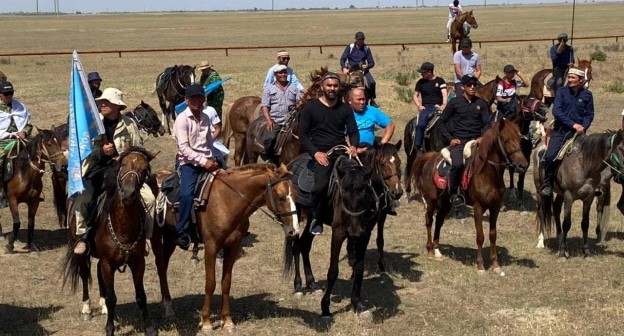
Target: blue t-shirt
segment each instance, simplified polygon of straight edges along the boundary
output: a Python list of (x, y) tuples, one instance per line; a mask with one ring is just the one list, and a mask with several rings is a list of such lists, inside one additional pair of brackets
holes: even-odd
[(362, 113), (359, 113), (354, 111), (354, 115), (358, 129), (360, 137), (360, 144), (364, 144), (373, 145), (375, 139), (375, 135), (374, 133), (376, 125), (383, 128), (387, 127), (388, 124), (390, 124), (391, 120), (387, 115), (377, 108), (373, 106), (367, 105)]

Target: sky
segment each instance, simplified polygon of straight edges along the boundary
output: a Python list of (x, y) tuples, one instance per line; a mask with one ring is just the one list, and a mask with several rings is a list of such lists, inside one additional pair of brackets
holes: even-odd
[[(60, 5), (60, 12), (73, 13), (79, 11), (84, 13), (101, 12), (134, 12), (157, 11), (196, 11), (257, 9), (271, 9), (273, 5), (276, 10), (288, 8), (331, 7), (346, 8), (352, 5), (359, 8), (381, 6), (389, 7), (396, 6), (401, 7), (405, 6), (414, 7), (418, 1), (426, 6), (446, 6), (450, 0), (324, 0), (233, 0), (226, 1), (208, 0), (108, 0), (104, 1), (82, 0), (58, 0)], [(15, 12), (35, 12), (38, 2), (40, 12), (54, 12), (54, 0), (1, 0), (0, 13)], [(483, 5), (484, 1), (490, 4), (524, 4), (554, 2), (566, 2), (566, 0), (460, 0), (461, 4), (465, 6), (476, 5)], [(578, 0), (578, 3), (591, 2), (593, 0)], [(613, 2), (618, 0), (607, 0), (607, 2)]]

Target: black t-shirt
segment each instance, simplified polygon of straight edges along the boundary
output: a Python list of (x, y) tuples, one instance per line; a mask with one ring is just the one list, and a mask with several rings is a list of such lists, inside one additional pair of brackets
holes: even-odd
[(345, 136), (349, 137), (351, 144), (359, 144), (359, 133), (352, 109), (347, 105), (339, 101), (333, 106), (329, 107), (321, 103), (319, 99), (315, 99), (306, 103), (301, 111), (300, 128), (299, 132), (301, 144), (305, 151), (312, 156), (318, 151), (325, 152), (337, 145), (346, 145)]
[(441, 105), (443, 102), (442, 89), (446, 88), (446, 84), (445, 80), (437, 76), (434, 80), (429, 80), (422, 78), (418, 80), (415, 87), (415, 91), (421, 92), (421, 98), (422, 104), (436, 104)]
[(465, 141), (475, 139), (482, 135), (490, 126), (491, 119), (491, 115), (486, 101), (474, 96), (470, 102), (463, 96), (459, 96), (449, 102), (442, 114), (438, 122), (438, 129), (447, 145), (453, 139), (458, 139)]

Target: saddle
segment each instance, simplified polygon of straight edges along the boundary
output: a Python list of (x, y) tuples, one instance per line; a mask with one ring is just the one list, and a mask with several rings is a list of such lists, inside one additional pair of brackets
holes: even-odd
[(292, 181), (299, 191), (295, 200), (298, 203), (303, 206), (309, 207), (312, 203), (312, 197), (311, 193), (315, 185), (313, 167), (314, 165), (314, 161), (309, 154), (305, 153), (295, 158), (292, 163), (289, 164), (289, 170), (293, 173), (292, 177)]
[(543, 93), (543, 97), (546, 97), (551, 98), (555, 97), (555, 91), (551, 89), (554, 84), (555, 79), (552, 73), (549, 73), (544, 79)]
[(567, 140), (563, 145), (559, 151), (555, 159), (556, 160), (563, 160), (564, 157), (576, 151), (577, 148), (573, 146), (576, 139), (576, 137)]
[(173, 66), (175, 67), (167, 67), (163, 72), (159, 78), (158, 80), (157, 89), (161, 90), (161, 91), (165, 89), (167, 83), (171, 81), (171, 79), (176, 72), (177, 66)]
[[(448, 147), (446, 147), (441, 150), (442, 159), (436, 164), (436, 171), (434, 174), (434, 182), (439, 189), (447, 189), (450, 185), (448, 182), (452, 161)], [(461, 180), (461, 190), (467, 190), (472, 176), (472, 164), (474, 161), (474, 156), (473, 154), (476, 150), (477, 145), (475, 140), (471, 140), (466, 143), (463, 152), (464, 169)]]
[(437, 111), (435, 112), (430, 114), (428, 120), (428, 122), (425, 129), (425, 138), (430, 138), (431, 131), (433, 130), (438, 121), (442, 114), (442, 111)]
[[(196, 210), (204, 207), (207, 203), (215, 176), (219, 174), (220, 170), (218, 170), (213, 173), (205, 172), (200, 175), (195, 185), (194, 198), (194, 206)], [(172, 173), (164, 179), (160, 187), (161, 195), (163, 195), (164, 199), (169, 205), (173, 205), (174, 212), (176, 212), (179, 204), (178, 198), (180, 186), (180, 177), (178, 173)]]

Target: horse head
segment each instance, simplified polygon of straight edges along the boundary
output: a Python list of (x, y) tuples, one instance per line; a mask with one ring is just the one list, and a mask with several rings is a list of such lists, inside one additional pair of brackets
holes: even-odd
[(592, 79), (592, 72), (591, 59), (589, 60), (585, 60), (579, 59), (577, 58), (578, 67), (579, 69), (584, 71), (585, 73), (585, 78), (583, 87), (586, 89), (589, 87), (589, 84)]
[(118, 159), (118, 170), (116, 179), (118, 194), (124, 204), (128, 205), (137, 200), (140, 195), (140, 190), (144, 182), (150, 175), (150, 161), (155, 157), (146, 150), (140, 147), (131, 147), (128, 151), (122, 154)]
[(35, 127), (38, 133), (32, 140), (37, 145), (37, 149), (36, 157), (42, 161), (47, 162), (57, 171), (63, 171), (67, 169), (68, 161), (66, 156), (62, 147), (62, 139), (58, 139), (53, 130), (41, 129)]
[(137, 105), (133, 111), (129, 111), (124, 114), (131, 118), (136, 122), (138, 127), (142, 130), (156, 137), (164, 135), (165, 130), (158, 116), (156, 111), (148, 104), (142, 101), (139, 105)]
[(185, 65), (177, 65), (176, 68), (176, 74), (177, 80), (182, 87), (185, 88), (190, 85), (195, 83), (195, 66)]
[(295, 204), (295, 200), (297, 196), (297, 191), (292, 182), (292, 174), (283, 163), (280, 166), (270, 171), (270, 180), (267, 186), (267, 190), (265, 194), (265, 201), (267, 206), (273, 213), (282, 226), (287, 239), (292, 239), (300, 237), (304, 229), (299, 226), (299, 221)]
[[(611, 153), (609, 157), (609, 161), (611, 165), (611, 169), (614, 181), (621, 184), (624, 183), (624, 131), (620, 129), (620, 130), (611, 134), (609, 139), (611, 147)], [(618, 209), (620, 206), (620, 202), (618, 202)], [(624, 199), (624, 195), (622, 199), (620, 200)]]
[(547, 105), (535, 98), (527, 96), (519, 96), (520, 102), (518, 105), (520, 118), (526, 120), (534, 120), (543, 123), (547, 121), (548, 117), (547, 118), (548, 109)]
[(403, 194), (403, 190), (401, 180), (401, 161), (399, 155), (399, 151), (403, 142), (400, 140), (395, 144), (381, 144), (376, 141), (373, 147), (367, 155), (367, 160), (368, 162), (383, 181), (386, 189), (392, 201), (398, 201)]
[(478, 28), (478, 24), (475, 17), (474, 18), (473, 11), (471, 10), (460, 14), (460, 22), (469, 24), (472, 28)]
[(371, 184), (372, 169), (367, 166), (361, 166), (356, 161), (349, 159), (343, 159), (338, 161), (335, 167), (337, 178), (338, 192), (334, 197), (334, 222), (336, 222), (337, 206), (340, 206), (340, 212), (344, 214), (341, 218), (348, 218), (347, 223), (341, 222), (343, 224), (348, 224), (347, 230), (350, 236), (355, 237), (359, 237), (364, 231), (366, 223), (366, 219), (372, 218), (377, 210), (374, 204), (371, 204), (372, 199), (371, 194), (375, 194)]
[[(500, 153), (503, 157), (507, 165), (513, 165), (519, 172), (526, 171), (528, 163), (522, 151), (521, 142), (521, 133), (516, 123), (502, 119), (492, 126), (496, 135), (496, 139)], [(485, 142), (486, 140), (481, 141)]]

